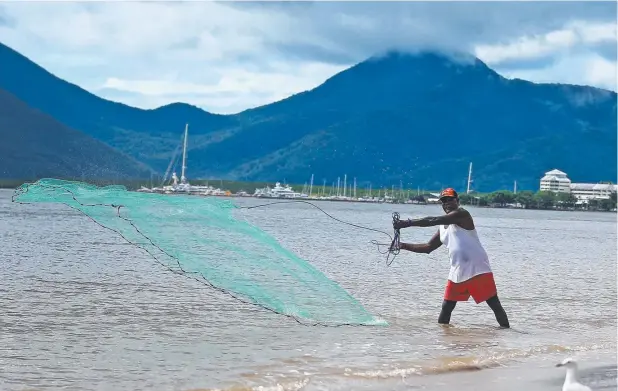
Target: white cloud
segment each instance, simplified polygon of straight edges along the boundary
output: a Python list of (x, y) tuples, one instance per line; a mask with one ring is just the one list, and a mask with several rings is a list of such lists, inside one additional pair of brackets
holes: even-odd
[[(270, 64), (270, 70), (261, 72), (253, 72), (240, 68), (226, 68), (216, 83), (208, 84), (185, 82), (174, 80), (129, 80), (110, 77), (103, 84), (102, 89), (111, 89), (145, 95), (155, 98), (150, 100), (150, 104), (141, 105), (146, 108), (152, 108), (172, 101), (183, 96), (197, 96), (200, 104), (209, 107), (218, 107), (228, 113), (238, 111), (238, 105), (233, 103), (238, 100), (238, 95), (243, 94), (243, 101), (252, 96), (256, 96), (260, 99), (252, 101), (252, 105), (259, 105), (280, 100), (298, 92), (310, 89), (321, 83), (334, 74), (345, 68), (341, 66), (319, 63), (304, 63), (292, 69), (285, 63)], [(100, 95), (114, 96), (106, 91)]]
[(616, 22), (612, 23), (607, 23), (591, 24), (579, 25), (576, 27), (581, 38), (584, 43), (611, 42), (616, 42), (618, 33), (617, 28)]
[(111, 77), (106, 80), (102, 88), (109, 88), (124, 91), (143, 94), (153, 96), (160, 96), (180, 94), (208, 94), (213, 92), (212, 86), (193, 83), (176, 82), (160, 80), (124, 80)]
[[(303, 3), (127, 2), (4, 2), (0, 7), (13, 22), (11, 26), (0, 26), (0, 41), (12, 47), (57, 75), (103, 96), (147, 109), (176, 101), (184, 101), (217, 113), (229, 113), (268, 103), (317, 86), (335, 73), (384, 49), (430, 47), (470, 50), (492, 66), (511, 75), (528, 75), (536, 81), (543, 79), (581, 84), (589, 83), (607, 88), (615, 85), (615, 79), (606, 74), (615, 68), (615, 59), (609, 60), (600, 56), (596, 45), (607, 43), (616, 45), (616, 3), (555, 3), (551, 2), (443, 3), (392, 2), (388, 3), (347, 2)], [(551, 58), (558, 62), (551, 66), (537, 65), (531, 70), (527, 60)], [(505, 67), (515, 60), (528, 69)]]
[(564, 28), (532, 36), (526, 36), (518, 37), (513, 41), (506, 44), (498, 44), (480, 45), (475, 48), (475, 54), (481, 59), (489, 65), (494, 64), (498, 64), (504, 61), (513, 59), (520, 60), (531, 59), (549, 55), (562, 51), (574, 48), (577, 44), (596, 44), (601, 43), (616, 42), (617, 28), (616, 23), (600, 23), (596, 24), (581, 22), (577, 21), (570, 24)]
[(501, 72), (505, 77), (512, 78), (517, 78), (542, 83), (567, 83), (581, 85), (591, 85), (615, 91), (617, 90), (617, 61), (609, 61), (593, 53), (589, 54), (561, 58), (561, 59), (543, 68), (527, 70), (506, 69)]
[[(538, 82), (565, 83), (584, 85), (590, 85), (616, 91), (617, 87), (617, 74), (616, 61), (611, 61), (590, 50), (588, 45), (605, 44), (617, 44), (617, 23), (593, 23), (576, 20), (566, 24), (564, 28), (551, 31), (541, 34), (519, 37), (506, 44), (480, 45), (476, 47), (475, 54), (490, 66), (496, 66), (504, 76), (511, 78), (518, 78)], [(533, 60), (541, 58), (552, 58), (548, 66), (540, 66), (533, 69), (500, 69), (501, 64), (510, 61), (514, 61), (525, 64), (525, 60)]]
[(603, 87), (614, 91), (618, 91), (617, 81), (618, 79), (618, 69), (616, 60), (612, 62), (598, 56), (589, 59), (587, 63), (584, 79), (589, 84)]

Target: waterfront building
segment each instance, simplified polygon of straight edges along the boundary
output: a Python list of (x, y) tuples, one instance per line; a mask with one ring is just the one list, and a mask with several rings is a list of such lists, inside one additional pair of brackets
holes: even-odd
[(558, 193), (560, 192), (569, 193), (570, 191), (571, 180), (567, 176), (565, 172), (555, 169), (545, 173), (540, 182), (540, 191), (549, 191)]
[(540, 181), (540, 191), (549, 191), (557, 193), (570, 193), (577, 197), (578, 200), (586, 202), (591, 199), (609, 199), (612, 192), (618, 192), (618, 186), (610, 183), (572, 183), (567, 174), (559, 170), (555, 169), (545, 173), (545, 174)]

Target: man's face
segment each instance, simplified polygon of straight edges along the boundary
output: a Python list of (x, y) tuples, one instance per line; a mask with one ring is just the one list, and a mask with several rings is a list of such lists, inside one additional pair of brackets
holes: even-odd
[(445, 212), (445, 213), (449, 213), (454, 210), (456, 210), (459, 206), (459, 201), (457, 198), (453, 197), (445, 197), (441, 198), (442, 207)]

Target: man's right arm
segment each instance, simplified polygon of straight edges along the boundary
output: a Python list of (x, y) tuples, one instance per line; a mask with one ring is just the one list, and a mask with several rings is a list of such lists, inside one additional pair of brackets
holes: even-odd
[(429, 254), (438, 248), (443, 244), (440, 240), (440, 234), (439, 229), (431, 238), (428, 243), (418, 244), (404, 243), (400, 243), (400, 248), (409, 251), (417, 253), (424, 253)]

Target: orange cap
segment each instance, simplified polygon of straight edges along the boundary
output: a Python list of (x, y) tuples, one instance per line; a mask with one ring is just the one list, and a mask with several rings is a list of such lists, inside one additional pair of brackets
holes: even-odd
[(440, 199), (444, 197), (451, 197), (458, 198), (458, 195), (456, 191), (452, 188), (445, 188), (440, 194)]

